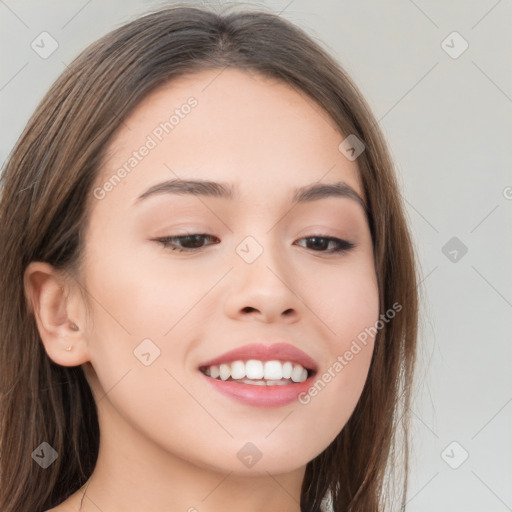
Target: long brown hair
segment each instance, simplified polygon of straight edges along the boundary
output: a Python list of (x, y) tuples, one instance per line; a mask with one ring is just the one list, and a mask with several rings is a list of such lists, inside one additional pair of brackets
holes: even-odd
[[(381, 314), (400, 303), (402, 310), (378, 331), (368, 377), (359, 402), (345, 427), (325, 450), (307, 464), (300, 500), (302, 512), (318, 512), (323, 498), (330, 496), (334, 512), (377, 512), (387, 509), (388, 497), (384, 491), (387, 471), (398, 466), (404, 471), (401, 506), (404, 510), (407, 486), (409, 409), (415, 364), (418, 314), (418, 283), (414, 251), (394, 170), (382, 133), (364, 98), (339, 64), (299, 28), (275, 14), (248, 9), (238, 10), (231, 7), (222, 13), (181, 4), (153, 11), (112, 31), (84, 50), (55, 82), (37, 108), (10, 155), (1, 175), (0, 232), (0, 429), (0, 508), (3, 512), (40, 511), (56, 506), (82, 486), (91, 475), (97, 458), (100, 437), (96, 405), (81, 367), (58, 366), (47, 356), (23, 288), (24, 271), (31, 261), (43, 261), (72, 274), (79, 268), (83, 234), (91, 205), (92, 185), (113, 134), (142, 99), (159, 86), (188, 72), (229, 67), (253, 70), (278, 79), (306, 93), (330, 115), (344, 136), (353, 134), (366, 145), (357, 162), (368, 203)], [(36, 464), (30, 455), (44, 440), (54, 448), (59, 456), (47, 470)], [(397, 444), (398, 426), (403, 435)]]

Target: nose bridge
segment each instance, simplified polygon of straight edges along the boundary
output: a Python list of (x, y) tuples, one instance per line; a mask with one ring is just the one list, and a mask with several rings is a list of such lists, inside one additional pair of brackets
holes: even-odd
[(286, 263), (286, 257), (283, 246), (273, 237), (272, 233), (258, 233), (254, 233), (246, 236), (236, 247), (238, 272), (242, 290), (243, 288), (248, 292), (246, 299), (250, 301), (251, 296), (255, 301), (258, 297), (266, 299), (268, 305), (272, 302), (276, 307), (279, 303), (285, 309), (292, 307), (294, 293), (290, 287), (288, 276), (289, 268)]
[(255, 274), (258, 279), (263, 279), (268, 280), (263, 276), (274, 276), (269, 279), (272, 283), (276, 278), (275, 273), (281, 274), (284, 267), (284, 257), (283, 250), (280, 244), (274, 241), (271, 233), (261, 233), (248, 235), (237, 245), (235, 250), (240, 260), (237, 266), (241, 266), (244, 274)]
[(268, 321), (274, 320), (285, 314), (287, 318), (295, 318), (300, 302), (296, 293), (290, 286), (289, 281), (290, 267), (287, 267), (286, 260), (282, 245), (277, 242), (271, 232), (254, 232), (248, 235), (236, 246), (235, 281), (231, 287), (226, 305), (228, 315), (234, 317), (251, 312)]
[(279, 225), (276, 221), (276, 211), (268, 201), (272, 198), (268, 198), (265, 203), (252, 204), (246, 203), (247, 209), (251, 209), (252, 213), (245, 215), (233, 224), (239, 234), (245, 235), (236, 245), (235, 250), (240, 259), (246, 264), (251, 266), (256, 263), (261, 266), (263, 261), (271, 267), (278, 267), (283, 256), (282, 251), (282, 242), (279, 238)]

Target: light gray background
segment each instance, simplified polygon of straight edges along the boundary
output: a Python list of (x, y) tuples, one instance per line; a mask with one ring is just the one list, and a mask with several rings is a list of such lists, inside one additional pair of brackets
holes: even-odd
[[(246, 2), (280, 13), (303, 28), (339, 59), (367, 98), (387, 138), (396, 164), (419, 257), (425, 297), (422, 306), (417, 398), (413, 406), (413, 455), (407, 511), (412, 512), (502, 512), (512, 509), (512, 382), (511, 370), (512, 256), (512, 143), (512, 6), (510, 1), (336, 1), (278, 0), (270, 2)], [(43, 94), (78, 52), (98, 37), (161, 2), (126, 0), (104, 1), (96, 0), (28, 1), (0, 0), (1, 34), (0, 104), (2, 119), (0, 162), (4, 161)], [(44, 30), (50, 33), (59, 46), (51, 56), (43, 60), (30, 46)], [(455, 60), (446, 53), (441, 43), (455, 30), (469, 43), (469, 48)], [(441, 250), (455, 236), (469, 249), (453, 263)], [(446, 42), (455, 52), (462, 47), (452, 36)], [(449, 467), (459, 465), (465, 450), (470, 456), (456, 469)]]

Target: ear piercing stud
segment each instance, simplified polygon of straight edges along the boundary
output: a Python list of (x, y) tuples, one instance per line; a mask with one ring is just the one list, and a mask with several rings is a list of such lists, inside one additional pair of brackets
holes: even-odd
[[(74, 331), (78, 331), (79, 329), (79, 328), (75, 323), (71, 321), (69, 325), (72, 330)], [(72, 346), (68, 346), (64, 349), (67, 351), (71, 351), (72, 350)]]

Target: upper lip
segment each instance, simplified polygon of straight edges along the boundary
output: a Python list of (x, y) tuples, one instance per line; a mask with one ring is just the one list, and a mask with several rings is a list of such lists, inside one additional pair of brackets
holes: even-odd
[(269, 361), (273, 360), (288, 361), (301, 364), (306, 369), (317, 372), (317, 364), (309, 355), (292, 345), (287, 343), (276, 343), (271, 345), (259, 344), (250, 344), (242, 346), (227, 352), (213, 359), (204, 362), (199, 365), (200, 368), (231, 362), (239, 360), (245, 361), (253, 359), (263, 361)]

